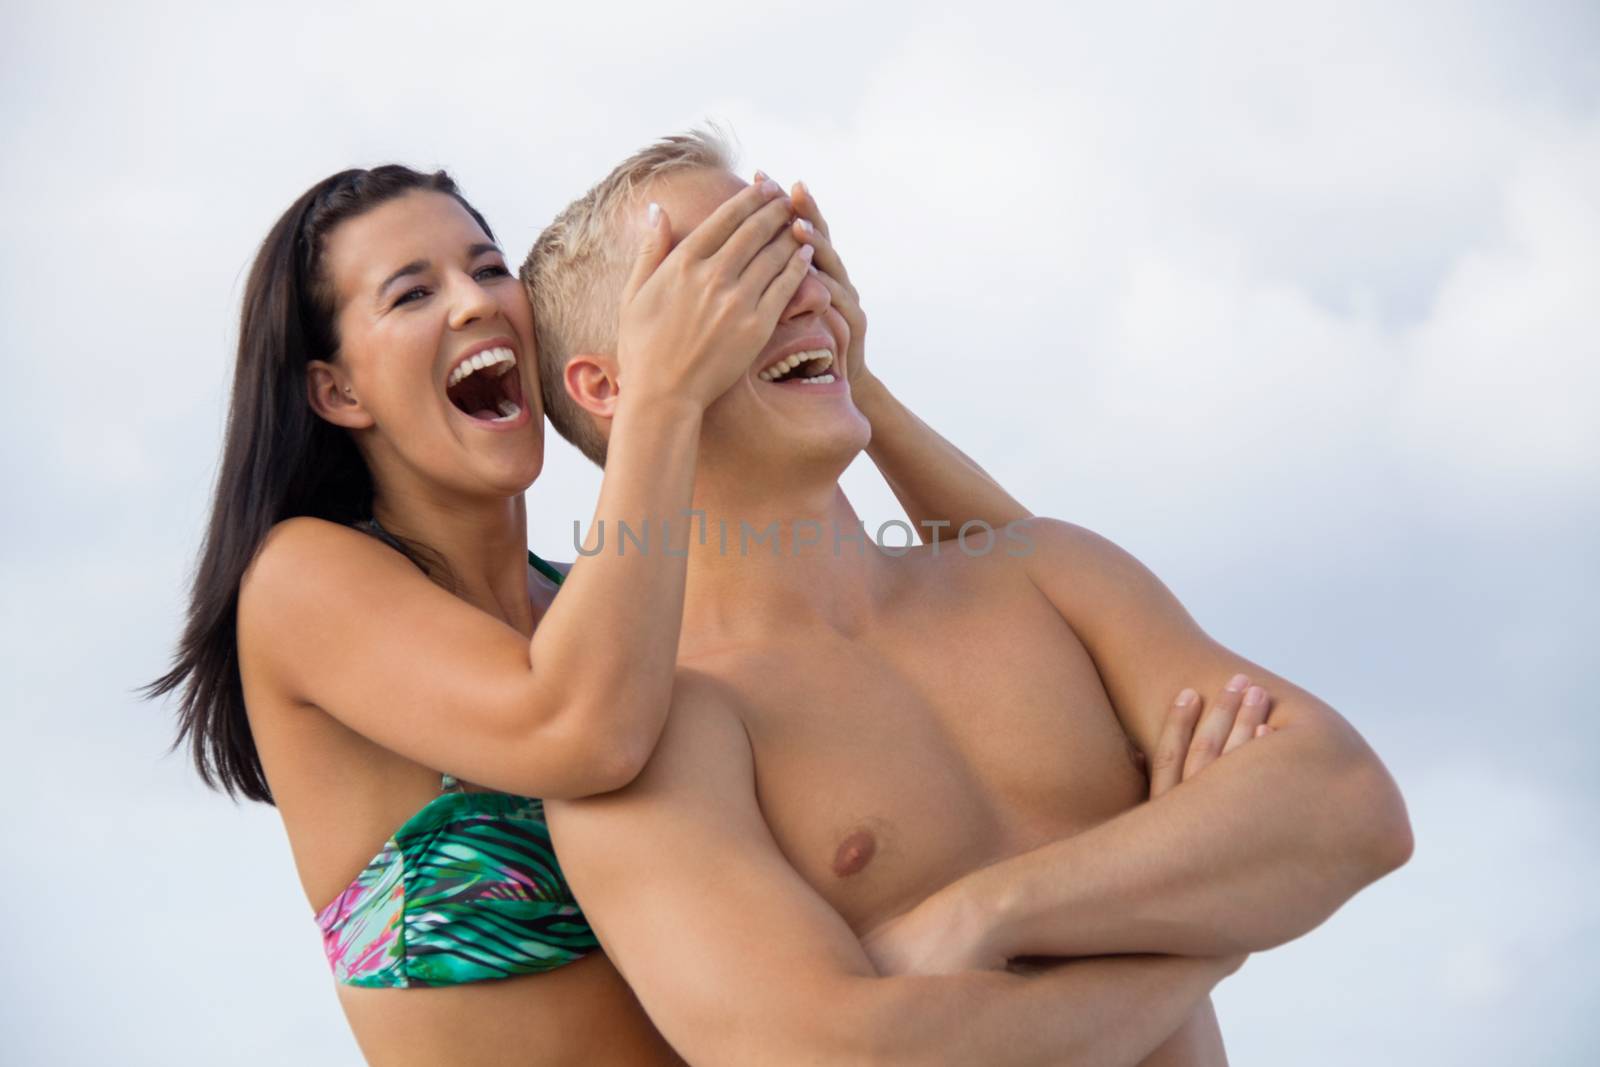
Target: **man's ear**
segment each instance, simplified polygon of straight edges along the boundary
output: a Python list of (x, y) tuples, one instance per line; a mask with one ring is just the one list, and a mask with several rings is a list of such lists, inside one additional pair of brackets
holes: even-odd
[(563, 371), (563, 383), (568, 393), (582, 409), (597, 417), (609, 420), (615, 417), (617, 403), (620, 395), (618, 368), (614, 357), (602, 355), (578, 354), (569, 359)]
[(308, 362), (306, 384), (308, 402), (315, 412), (330, 423), (350, 429), (366, 429), (375, 422), (356, 396), (347, 374), (339, 366), (320, 360)]

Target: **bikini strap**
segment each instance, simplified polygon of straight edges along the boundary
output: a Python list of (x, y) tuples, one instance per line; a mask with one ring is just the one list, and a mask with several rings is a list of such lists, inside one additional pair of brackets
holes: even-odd
[(550, 564), (542, 560), (530, 549), (528, 553), (529, 563), (539, 572), (558, 586), (563, 583), (564, 575)]
[[(403, 545), (378, 523), (375, 518), (370, 517), (352, 524), (377, 537), (409, 559), (411, 555)], [(528, 553), (529, 563), (541, 574), (558, 586), (562, 585), (565, 577), (559, 570), (540, 558), (530, 549)]]
[(378, 523), (374, 517), (370, 517), (352, 524), (355, 526), (376, 537), (409, 559), (409, 554), (403, 545)]

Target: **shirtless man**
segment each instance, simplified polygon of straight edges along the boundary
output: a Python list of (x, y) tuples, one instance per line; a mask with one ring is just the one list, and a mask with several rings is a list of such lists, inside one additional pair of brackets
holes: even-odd
[[(558, 853), (599, 938), (664, 1035), (691, 1063), (1226, 1063), (1208, 992), (1248, 954), (1305, 933), (1370, 881), (1406, 862), (1412, 844), (1403, 804), (1385, 769), (1348, 724), (1319, 699), (1210, 640), (1152, 574), (1111, 543), (1068, 523), (1033, 518), (996, 534), (888, 551), (867, 541), (837, 479), (870, 437), (851, 392), (873, 385), (862, 364), (863, 319), (810, 196), (797, 188), (794, 239), (813, 243), (819, 273), (802, 286), (747, 376), (704, 412), (694, 501), (705, 523), (673, 538), (690, 556), (677, 688), (664, 737), (641, 777), (617, 794), (548, 806)], [(637, 247), (642, 227), (676, 239), (719, 212), (732, 222), (744, 186), (711, 143), (682, 137), (639, 156), (560, 218), (529, 256), (548, 409), (559, 430), (602, 463), (608, 418), (624, 385), (596, 322), (651, 263), (628, 264), (616, 250)], [(1163, 722), (1190, 726), (1196, 743), (1162, 749)], [(814, 353), (788, 381), (773, 381), (770, 369), (795, 353)], [(1170, 694), (1190, 684), (1216, 700), (1190, 700), (1169, 715)], [(1068, 960), (1025, 974), (1006, 965), (1021, 956)], [(1270, 690), (1271, 735), (1237, 746), (1267, 715)], [(1234, 748), (1197, 778), (1183, 766)], [(1154, 800), (1137, 756), (1144, 755), (1158, 783)], [(687, 241), (673, 269), (695, 269)]]

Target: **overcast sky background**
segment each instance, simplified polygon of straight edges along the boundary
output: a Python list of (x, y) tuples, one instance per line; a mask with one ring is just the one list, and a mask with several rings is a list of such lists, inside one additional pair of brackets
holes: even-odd
[[(1373, 742), (1406, 791), (1418, 840), (1415, 860), (1300, 942), (1255, 958), (1216, 995), (1234, 1064), (1591, 1064), (1600, 1045), (1593, 963), (1600, 950), (1600, 808), (1595, 606), (1600, 568), (1600, 8), (1591, 3), (1338, 3), (1287, 5), (1018, 5), (694, 4), (694, 13), (628, 4), (279, 4), (254, 14), (215, 4), (6, 4), (1, 12), (0, 322), (12, 388), (0, 392), (4, 697), (0, 1059), (21, 1064), (357, 1063), (275, 813), (205, 792), (182, 755), (164, 756), (172, 713), (130, 694), (166, 667), (217, 464), (243, 273), (272, 220), (307, 186), (334, 169), (392, 161), (449, 167), (517, 260), (554, 213), (633, 148), (711, 117), (736, 130), (745, 166), (813, 186), (872, 319), (870, 362), (897, 392), (1036, 510), (1096, 528), (1150, 564), (1217, 638), (1327, 698)], [(571, 519), (590, 515), (598, 474), (551, 433), (545, 471), (529, 497), (533, 548), (571, 559)], [(866, 519), (899, 514), (864, 460), (845, 484)]]

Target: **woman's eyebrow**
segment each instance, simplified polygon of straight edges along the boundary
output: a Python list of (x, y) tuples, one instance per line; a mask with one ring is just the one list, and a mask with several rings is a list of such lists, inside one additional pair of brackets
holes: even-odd
[[(404, 277), (431, 269), (431, 262), (419, 259), (410, 262), (401, 267), (383, 281), (376, 290), (376, 296), (381, 299), (386, 290), (395, 282)], [(499, 246), (491, 242), (479, 242), (468, 247), (468, 258), (475, 258), (480, 255), (491, 252), (504, 255)]]
[(401, 267), (382, 282), (376, 291), (376, 296), (381, 299), (385, 291), (396, 281), (406, 276), (423, 272), (430, 268), (431, 264), (425, 260), (415, 260)]

